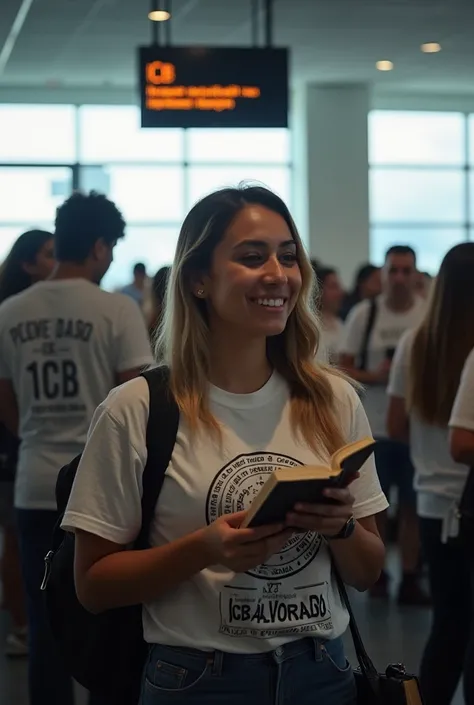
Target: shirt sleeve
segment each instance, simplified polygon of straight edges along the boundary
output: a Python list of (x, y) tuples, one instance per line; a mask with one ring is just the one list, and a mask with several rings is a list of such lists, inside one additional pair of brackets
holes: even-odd
[(387, 393), (390, 396), (406, 399), (407, 395), (408, 375), (409, 371), (410, 357), (413, 341), (413, 333), (410, 331), (402, 337), (396, 349), (394, 357), (392, 362)]
[[(62, 524), (62, 528), (67, 531), (80, 529), (122, 545), (130, 544), (138, 535), (141, 525), (142, 476), (146, 458), (146, 420), (143, 429), (130, 429), (114, 417), (109, 409), (102, 405), (96, 411), (90, 429), (87, 442), (78, 468)], [(143, 435), (132, 443), (131, 432), (135, 436)]]
[(117, 332), (115, 372), (121, 372), (135, 368), (148, 366), (153, 363), (153, 359), (150, 342), (143, 315), (138, 305), (131, 298), (124, 295), (119, 295), (121, 300), (121, 307)]
[(363, 341), (365, 316), (366, 310), (368, 316), (368, 310), (365, 305), (358, 305), (350, 311), (341, 336), (341, 340), (339, 348), (340, 353), (357, 357), (361, 352)]
[[(356, 519), (361, 519), (384, 511), (389, 505), (387, 500), (381, 488), (377, 473), (374, 456), (373, 453), (369, 459), (365, 462), (360, 471), (360, 477), (351, 484), (350, 489), (354, 497), (353, 514)], [(365, 412), (361, 403), (354, 390), (352, 390), (354, 407), (352, 413), (350, 442), (354, 442), (368, 437), (372, 437), (371, 429)]]
[(470, 431), (474, 431), (474, 349), (467, 358), (461, 377), (460, 383), (453, 407), (449, 424), (450, 427), (462, 428)]

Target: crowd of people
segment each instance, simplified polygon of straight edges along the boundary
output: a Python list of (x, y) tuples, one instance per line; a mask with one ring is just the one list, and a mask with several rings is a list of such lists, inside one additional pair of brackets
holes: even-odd
[[(30, 705), (73, 705), (73, 682), (48, 622), (40, 587), (57, 515), (55, 485), (60, 468), (83, 452), (62, 526), (75, 534), (75, 576), (78, 599), (92, 613), (142, 603), (144, 636), (150, 647), (142, 678), (140, 705), (220, 702), (270, 705), (282, 692), (288, 705), (310, 705), (316, 697), (327, 705), (355, 705), (355, 682), (341, 642), (349, 617), (340, 597), (335, 570), (346, 584), (380, 599), (388, 598), (390, 577), (384, 568), (388, 504), (396, 506), (401, 575), (397, 598), (401, 605), (433, 606), (433, 620), (419, 675), (427, 705), (449, 705), (462, 674), (466, 704), (474, 705), (474, 639), (470, 616), (473, 612), (474, 560), (469, 550), (470, 526), (460, 504), (470, 465), (474, 465), (474, 327), (472, 323), (474, 243), (462, 243), (448, 252), (434, 281), (417, 269), (416, 252), (401, 244), (390, 247), (382, 268), (366, 263), (357, 271), (353, 291), (345, 293), (336, 269), (308, 259), (288, 208), (276, 195), (258, 186), (215, 191), (192, 207), (182, 226), (173, 263), (149, 277), (142, 262), (133, 266), (133, 281), (119, 292), (105, 292), (98, 286), (113, 260), (113, 247), (125, 233), (125, 222), (117, 207), (102, 195), (75, 193), (58, 209), (54, 233), (32, 230), (19, 237), (0, 270), (0, 520), (4, 535), (2, 565), (3, 604), (12, 624), (5, 646), (7, 654), (28, 656)], [(276, 466), (325, 465), (332, 453), (348, 443), (374, 435), (377, 448), (349, 487), (328, 492), (331, 502), (299, 505), (278, 525), (241, 529), (251, 498)], [(167, 365), (171, 395), (180, 412), (177, 438), (156, 508), (147, 550), (130, 550), (140, 528), (150, 395), (141, 371), (153, 365)], [(90, 705), (112, 705), (106, 696), (90, 693)], [(429, 593), (421, 580), (423, 564), (428, 567)]]

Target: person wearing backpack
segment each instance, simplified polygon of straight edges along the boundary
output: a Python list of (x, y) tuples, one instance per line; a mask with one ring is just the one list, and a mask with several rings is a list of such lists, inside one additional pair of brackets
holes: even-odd
[[(169, 442), (169, 432), (150, 419), (157, 409), (150, 401), (150, 384), (142, 376), (113, 391), (96, 411), (79, 464), (61, 528), (75, 534), (75, 577), (77, 596), (84, 607), (104, 620), (132, 605), (143, 604), (143, 634), (148, 645), (141, 685), (141, 705), (275, 704), (300, 705), (323, 701), (326, 705), (355, 705), (355, 680), (345, 656), (342, 639), (349, 617), (341, 602), (331, 560), (331, 554), (345, 582), (364, 591), (377, 580), (384, 561), (384, 547), (377, 531), (375, 515), (388, 507), (371, 458), (350, 487), (326, 492), (336, 503), (296, 506), (281, 524), (251, 529), (240, 528), (252, 499), (275, 467), (327, 463), (331, 453), (345, 444), (371, 434), (358, 394), (342, 374), (315, 362), (319, 340), (318, 321), (312, 310), (314, 276), (290, 213), (280, 198), (265, 188), (246, 186), (216, 191), (195, 204), (182, 225), (167, 291), (167, 298), (156, 358), (169, 369), (169, 391), (179, 410), (179, 426), (151, 524), (148, 549), (132, 550), (143, 522), (142, 505), (149, 444), (154, 440), (156, 450)], [(102, 674), (112, 687), (121, 683), (121, 671), (110, 666)], [(106, 660), (113, 664), (113, 647)]]
[(124, 234), (125, 222), (115, 204), (99, 194), (84, 194), (76, 192), (57, 210), (54, 239), (57, 266), (49, 278), (34, 284), (25, 291), (6, 300), (0, 307), (0, 419), (21, 441), (15, 485), (15, 506), (19, 537), (22, 572), (26, 590), (29, 637), (29, 683), (30, 705), (71, 705), (73, 701), (73, 683), (50, 633), (40, 587), (44, 571), (44, 558), (50, 546), (52, 532), (58, 517), (55, 495), (55, 485), (60, 468), (82, 450), (94, 410), (114, 386), (138, 375), (142, 367), (152, 363), (149, 341), (143, 318), (135, 302), (125, 295), (105, 292), (98, 285), (111, 264), (114, 246)]
[[(424, 313), (425, 301), (416, 294), (415, 286), (417, 274), (415, 253), (411, 247), (404, 245), (394, 245), (387, 250), (382, 271), (382, 294), (374, 299), (362, 301), (354, 307), (347, 318), (340, 346), (340, 366), (357, 381), (364, 385), (363, 402), (375, 437), (378, 442), (375, 453), (377, 469), (384, 493), (390, 498), (392, 487), (397, 486), (399, 526), (398, 536), (402, 577), (398, 587), (397, 602), (402, 605), (428, 606), (432, 603), (420, 580), (419, 571), (420, 560), (418, 523), (416, 513), (416, 497), (413, 487), (413, 477), (414, 471), (407, 444), (396, 441), (387, 437), (385, 422), (388, 401), (386, 391), (391, 363), (396, 346), (405, 332), (418, 324)], [(384, 569), (379, 579), (370, 592), (373, 598), (385, 598), (389, 597), (390, 575)], [(387, 537), (387, 512), (378, 516), (379, 528), (383, 540)]]
[[(472, 388), (466, 394), (465, 383), (468, 375), (461, 376), (464, 364), (474, 346), (474, 319), (472, 313), (474, 306), (474, 243), (462, 243), (450, 249), (443, 259), (424, 318), (416, 328), (406, 333), (400, 342), (394, 357), (388, 389), (389, 400), (387, 427), (390, 438), (410, 443), (411, 456), (415, 469), (414, 483), (423, 555), (428, 567), (430, 590), (433, 600), (433, 619), (420, 667), (420, 684), (427, 705), (450, 705), (463, 674), (465, 704), (474, 705), (474, 629), (470, 617), (472, 603), (469, 570), (466, 549), (472, 554), (472, 540), (465, 546), (465, 536), (459, 525), (459, 506), (468, 473), (468, 459), (451, 457), (448, 425), (465, 427), (466, 419), (473, 419)], [(453, 605), (463, 618), (453, 620)], [(453, 437), (460, 433), (454, 427)]]

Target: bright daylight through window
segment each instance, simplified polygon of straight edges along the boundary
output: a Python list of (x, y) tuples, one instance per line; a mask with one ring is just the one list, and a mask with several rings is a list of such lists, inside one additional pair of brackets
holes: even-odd
[(0, 263), (19, 234), (30, 227), (52, 228), (56, 208), (75, 188), (94, 189), (111, 197), (122, 211), (127, 222), (126, 237), (116, 247), (113, 264), (104, 280), (104, 287), (115, 288), (129, 282), (132, 264), (138, 260), (144, 261), (152, 274), (160, 267), (172, 261), (180, 225), (187, 211), (196, 200), (217, 187), (235, 185), (244, 180), (261, 182), (274, 190), (291, 206), (291, 159), (289, 130), (283, 129), (225, 129), (139, 129), (139, 109), (133, 106), (112, 106), (16, 105), (0, 104)]
[(376, 263), (381, 263), (387, 248), (393, 244), (409, 244), (417, 251), (420, 269), (435, 274), (444, 255), (454, 244), (473, 238), (474, 218), (474, 117), (461, 113), (374, 111), (369, 115), (369, 138), (371, 239), (370, 245), (371, 259)]

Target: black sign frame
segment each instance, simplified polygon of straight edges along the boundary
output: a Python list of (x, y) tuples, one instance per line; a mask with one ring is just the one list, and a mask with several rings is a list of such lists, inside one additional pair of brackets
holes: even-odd
[(141, 124), (144, 128), (170, 127), (191, 128), (288, 128), (289, 91), (288, 84), (288, 50), (283, 48), (177, 47), (153, 45), (139, 48)]

